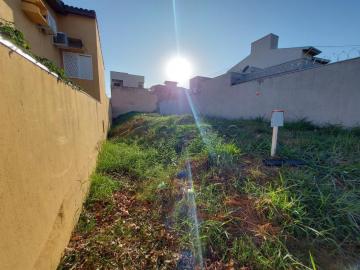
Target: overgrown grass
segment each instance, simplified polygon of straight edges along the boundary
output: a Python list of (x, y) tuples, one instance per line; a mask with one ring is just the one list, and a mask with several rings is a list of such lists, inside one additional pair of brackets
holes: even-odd
[[(91, 241), (104, 234), (97, 229), (104, 222), (93, 212), (100, 202), (103, 215), (113, 216), (121, 210), (118, 193), (130, 194), (138, 203), (146, 202), (148, 220), (135, 231), (127, 222), (127, 218), (134, 221), (137, 217), (127, 216), (123, 224), (122, 218), (106, 221), (111, 231), (96, 248), (105, 249), (104, 241), (117, 241), (134, 244), (138, 240), (140, 244), (134, 252), (140, 252), (145, 257), (138, 257), (139, 262), (147, 261), (144, 250), (140, 251), (143, 242), (145, 250), (154, 239), (146, 230), (152, 224), (165, 223), (169, 232), (177, 239), (171, 248), (181, 254), (181, 250), (192, 250), (195, 254), (194, 237), (194, 222), (189, 215), (191, 205), (186, 194), (188, 186), (186, 179), (175, 179), (179, 172), (186, 172), (186, 164), (190, 164), (193, 179), (199, 226), (205, 268), (216, 269), (234, 268), (259, 269), (343, 269), (356, 262), (360, 249), (360, 191), (359, 187), (360, 171), (360, 139), (358, 129), (346, 130), (336, 126), (318, 127), (305, 120), (286, 124), (279, 134), (279, 157), (303, 159), (307, 164), (302, 167), (269, 168), (262, 165), (262, 159), (268, 158), (271, 140), (271, 129), (265, 119), (241, 120), (203, 119), (197, 126), (191, 116), (159, 116), (155, 114), (129, 114), (118, 119), (110, 134), (109, 140), (103, 145), (87, 203), (78, 225), (78, 233), (90, 237)], [(172, 255), (173, 264), (166, 265), (159, 261), (147, 265), (148, 269), (160, 264), (165, 269), (173, 269), (182, 261), (181, 256)], [(126, 266), (130, 268), (146, 269), (128, 259)], [(106, 259), (102, 267), (111, 262), (111, 257)], [(117, 248), (117, 252), (123, 254), (124, 248)], [(164, 250), (170, 249), (167, 243), (163, 245)], [(102, 266), (94, 262), (90, 265)]]
[(124, 175), (134, 179), (143, 180), (151, 179), (155, 177), (160, 178), (165, 178), (167, 175), (162, 165), (157, 160), (157, 151), (151, 148), (145, 149), (141, 149), (137, 144), (128, 144), (121, 142), (114, 143), (110, 141), (105, 143), (99, 157), (97, 168), (97, 172), (106, 174), (110, 174), (114, 173)]

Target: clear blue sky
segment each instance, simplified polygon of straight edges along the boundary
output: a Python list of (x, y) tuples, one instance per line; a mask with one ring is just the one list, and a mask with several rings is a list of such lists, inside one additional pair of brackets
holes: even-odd
[[(279, 47), (293, 47), (311, 45), (360, 45), (360, 0), (354, 0), (246, 0), (176, 0), (176, 8), (180, 54), (186, 57), (194, 65), (194, 74), (212, 77), (223, 73), (233, 65), (249, 54), (251, 42), (271, 32), (280, 36)], [(155, 84), (161, 83), (166, 79), (165, 66), (167, 60), (176, 54), (176, 43), (172, 0), (63, 0), (67, 4), (90, 9), (94, 9), (97, 13), (105, 65), (107, 92), (109, 96), (109, 74), (111, 70), (126, 72), (145, 76), (145, 86), (149, 87)], [(360, 56), (360, 47), (330, 48), (318, 47), (324, 52), (321, 56), (336, 60), (337, 56), (344, 59), (349, 51), (351, 56)]]

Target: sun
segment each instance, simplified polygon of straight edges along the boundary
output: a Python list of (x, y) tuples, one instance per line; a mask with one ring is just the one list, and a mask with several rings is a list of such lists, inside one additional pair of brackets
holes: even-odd
[(179, 83), (180, 84), (184, 84), (188, 82), (192, 75), (192, 67), (190, 63), (187, 59), (183, 57), (178, 56), (169, 60), (169, 61), (166, 66), (166, 73), (169, 80), (175, 81)]

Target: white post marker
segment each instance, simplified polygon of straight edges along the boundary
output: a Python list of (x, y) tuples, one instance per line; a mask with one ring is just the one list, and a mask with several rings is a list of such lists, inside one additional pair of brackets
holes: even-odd
[(272, 111), (271, 120), (271, 127), (273, 127), (272, 141), (271, 150), (271, 157), (274, 157), (276, 153), (277, 143), (278, 131), (278, 127), (283, 126), (284, 124), (284, 111), (282, 110), (274, 110)]

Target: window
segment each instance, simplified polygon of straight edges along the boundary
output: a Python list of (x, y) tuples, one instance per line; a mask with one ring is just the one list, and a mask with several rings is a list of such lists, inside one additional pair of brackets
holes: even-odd
[(144, 87), (144, 83), (143, 82), (139, 82), (138, 85), (139, 88), (143, 88)]
[(57, 26), (55, 18), (52, 16), (50, 12), (47, 12), (47, 17), (46, 15), (47, 21), (47, 22), (49, 29), (46, 31), (50, 34), (55, 35), (57, 32)]
[(113, 86), (119, 87), (123, 87), (123, 80), (121, 80), (113, 79), (112, 82)]
[(66, 52), (64, 52), (63, 55), (64, 70), (66, 75), (70, 78), (75, 78), (87, 80), (93, 80), (92, 55), (88, 55)]

